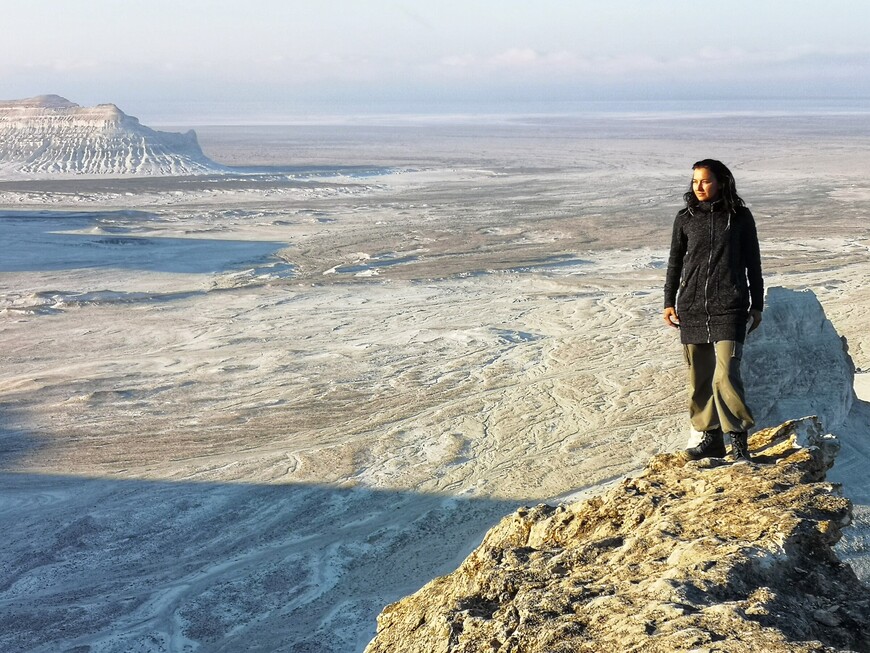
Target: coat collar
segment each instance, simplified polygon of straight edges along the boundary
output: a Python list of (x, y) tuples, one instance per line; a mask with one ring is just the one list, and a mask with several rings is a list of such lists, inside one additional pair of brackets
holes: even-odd
[(695, 207), (687, 207), (690, 214), (694, 216), (697, 213), (709, 214), (710, 213), (724, 210), (725, 205), (724, 200), (720, 198), (712, 202), (699, 202)]
[(721, 210), (724, 208), (724, 200), (720, 198), (715, 200), (711, 202), (699, 202), (698, 207), (701, 210), (705, 212), (711, 212)]

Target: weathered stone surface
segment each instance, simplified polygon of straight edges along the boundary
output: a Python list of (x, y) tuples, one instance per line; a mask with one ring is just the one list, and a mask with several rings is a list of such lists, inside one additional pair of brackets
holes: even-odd
[(627, 479), (598, 498), (575, 504), (521, 509), (501, 521), (455, 572), (432, 581), (415, 594), (387, 607), (378, 618), (378, 631), (366, 653), (525, 653), (662, 651), (750, 652), (870, 650), (870, 592), (830, 550), (851, 518), (851, 505), (835, 485), (823, 481), (839, 447), (836, 438), (824, 434), (816, 418), (805, 418), (754, 434), (749, 443), (758, 463), (731, 463), (722, 459), (688, 463), (680, 454), (656, 455), (638, 477)]

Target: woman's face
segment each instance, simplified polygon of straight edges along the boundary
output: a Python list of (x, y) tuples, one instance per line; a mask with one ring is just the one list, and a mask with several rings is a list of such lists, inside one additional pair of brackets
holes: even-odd
[(693, 172), (692, 188), (695, 195), (699, 201), (712, 201), (716, 199), (719, 193), (719, 184), (712, 172), (706, 168), (696, 168)]

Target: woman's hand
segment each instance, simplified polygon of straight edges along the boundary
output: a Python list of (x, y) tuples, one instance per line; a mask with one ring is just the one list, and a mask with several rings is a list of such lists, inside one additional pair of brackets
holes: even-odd
[(667, 325), (673, 328), (679, 328), (679, 318), (674, 307), (667, 307), (664, 309), (663, 318)]
[(750, 333), (758, 327), (762, 321), (762, 311), (758, 310), (750, 310), (749, 314), (747, 319), (752, 321), (747, 333)]

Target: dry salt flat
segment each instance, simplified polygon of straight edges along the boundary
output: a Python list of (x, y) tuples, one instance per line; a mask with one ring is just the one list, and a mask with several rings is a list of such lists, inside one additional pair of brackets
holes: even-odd
[(870, 124), (866, 115), (683, 117), (595, 117), (474, 124), (463, 122), (198, 130), (204, 152), (215, 160), (256, 172), (171, 179), (0, 180), (0, 327), (3, 345), (0, 384), (2, 559), (0, 583), (0, 648), (25, 651), (360, 651), (371, 637), (379, 609), (455, 566), (497, 519), (518, 505), (577, 498), (638, 469), (656, 452), (681, 448), (686, 440), (684, 372), (676, 335), (661, 322), (661, 292), (670, 226), (693, 161), (711, 155), (730, 164), (759, 224), (770, 305), (762, 328), (747, 347), (746, 375), (761, 425), (816, 412), (845, 445), (834, 474), (855, 502), (855, 526), (839, 548), (864, 579), (870, 579), (870, 491), (865, 472), (870, 453), (868, 271), (870, 184), (865, 180)]

